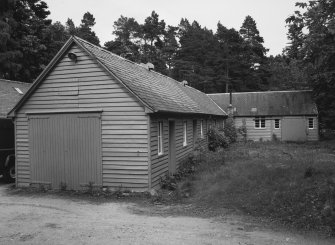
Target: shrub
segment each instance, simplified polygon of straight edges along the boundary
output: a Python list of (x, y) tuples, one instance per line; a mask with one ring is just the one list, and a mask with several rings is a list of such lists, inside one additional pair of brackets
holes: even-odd
[(232, 143), (236, 142), (237, 138), (237, 131), (235, 126), (234, 119), (232, 118), (228, 118), (226, 121), (225, 126), (223, 131), (225, 136), (228, 138), (230, 143)]
[(246, 125), (241, 125), (243, 126), (240, 126), (237, 130), (239, 134), (243, 137), (244, 142), (247, 142), (247, 129)]
[(208, 138), (208, 149), (211, 151), (216, 151), (218, 147), (219, 148), (221, 147), (223, 148), (227, 148), (229, 145), (230, 141), (228, 137), (226, 137), (223, 131), (219, 131), (216, 129), (212, 128), (210, 129), (209, 129), (207, 134)]

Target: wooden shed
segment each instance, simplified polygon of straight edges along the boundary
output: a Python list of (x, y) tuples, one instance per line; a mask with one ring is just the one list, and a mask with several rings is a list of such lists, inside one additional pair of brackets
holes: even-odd
[(27, 91), (31, 84), (14, 81), (2, 79), (0, 79), (0, 149), (11, 147), (14, 148), (14, 125), (11, 119), (7, 117), (7, 115), (23, 95)]
[(144, 191), (159, 187), (160, 179), (165, 175), (174, 173), (182, 160), (186, 158), (193, 149), (196, 139), (205, 144), (207, 128), (210, 122), (222, 123), (227, 114), (206, 94), (154, 71), (148, 66), (140, 65), (118, 56), (77, 37), (71, 37), (33, 84), (31, 88), (10, 113), (15, 122), (16, 146), (17, 186), (46, 185), (53, 189), (65, 188), (77, 190), (91, 184), (104, 187), (117, 188), (125, 188), (136, 191)]
[(0, 79), (0, 175), (3, 175), (5, 179), (10, 180), (14, 177), (15, 173), (15, 168), (11, 165), (12, 160), (11, 158), (14, 153), (14, 125), (11, 119), (7, 117), (8, 112), (13, 108), (18, 101), (29, 88), (30, 84), (2, 79)]
[(271, 140), (275, 137), (280, 140), (285, 141), (314, 141), (319, 139), (318, 126), (318, 111), (312, 97), (312, 91), (301, 90), (299, 91), (278, 91), (256, 92), (250, 92), (232, 93), (230, 102), (230, 94), (226, 93), (209, 95), (220, 107), (226, 110), (231, 104), (236, 127), (238, 128), (245, 124), (247, 130), (247, 139), (256, 141), (261, 140)]

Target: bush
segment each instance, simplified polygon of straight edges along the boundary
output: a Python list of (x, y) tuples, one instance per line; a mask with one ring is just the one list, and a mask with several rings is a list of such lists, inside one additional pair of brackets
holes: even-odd
[(232, 118), (228, 118), (226, 121), (225, 126), (223, 131), (225, 136), (229, 139), (229, 143), (233, 143), (236, 142), (237, 138), (237, 131), (235, 126), (234, 119)]
[(238, 132), (243, 138), (244, 142), (247, 142), (247, 129), (246, 125), (243, 125), (239, 127), (237, 131), (238, 131)]
[(211, 151), (216, 151), (218, 147), (219, 148), (226, 148), (228, 147), (230, 142), (229, 138), (225, 136), (224, 132), (213, 128), (209, 129), (207, 134), (208, 138), (208, 149)]

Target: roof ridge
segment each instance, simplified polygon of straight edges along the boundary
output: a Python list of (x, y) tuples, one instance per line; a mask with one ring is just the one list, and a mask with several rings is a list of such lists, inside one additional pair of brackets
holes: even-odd
[[(289, 90), (273, 91), (260, 91), (244, 92), (232, 92), (232, 94), (243, 94), (260, 93), (277, 93), (281, 92), (281, 93), (298, 92), (311, 92), (314, 90), (309, 90), (305, 89), (307, 90)], [(211, 93), (207, 95), (220, 95), (225, 94), (229, 95), (231, 93)]]

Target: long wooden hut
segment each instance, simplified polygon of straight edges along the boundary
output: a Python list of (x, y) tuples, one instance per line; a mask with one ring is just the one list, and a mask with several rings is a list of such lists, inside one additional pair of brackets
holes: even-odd
[(248, 92), (234, 93), (208, 94), (222, 109), (231, 108), (237, 129), (243, 126), (247, 129), (247, 139), (256, 141), (263, 140), (271, 140), (275, 138), (284, 141), (314, 141), (319, 139), (318, 126), (318, 112), (317, 107), (312, 97), (312, 91), (302, 90), (297, 91), (277, 91), (255, 92)]
[(136, 191), (142, 191), (158, 188), (160, 180), (163, 176), (174, 173), (182, 160), (186, 158), (193, 148), (196, 140), (205, 144), (208, 125), (212, 121), (222, 122), (226, 117), (226, 113), (207, 95), (182, 83), (154, 71), (151, 65), (145, 66), (137, 64), (94, 45), (73, 35), (66, 43), (33, 84), (29, 90), (9, 114), (14, 119), (15, 125), (16, 146), (17, 186), (45, 185), (53, 189), (65, 188), (77, 190), (92, 184), (103, 187), (118, 188), (125, 188)]

